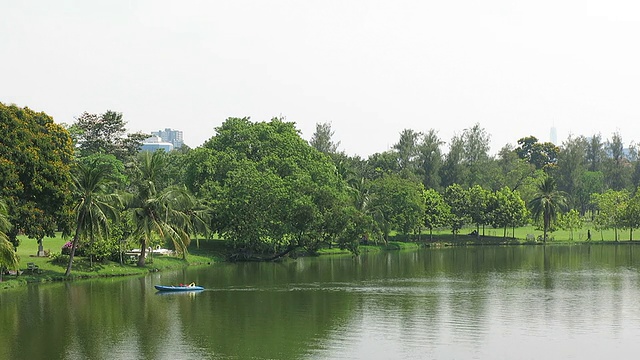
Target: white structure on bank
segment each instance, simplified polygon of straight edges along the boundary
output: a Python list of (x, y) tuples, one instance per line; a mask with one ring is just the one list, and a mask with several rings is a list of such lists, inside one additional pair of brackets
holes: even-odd
[(149, 151), (153, 152), (160, 149), (164, 150), (166, 153), (174, 149), (174, 145), (169, 142), (164, 142), (160, 137), (156, 136), (151, 137), (146, 139), (141, 146), (140, 151)]

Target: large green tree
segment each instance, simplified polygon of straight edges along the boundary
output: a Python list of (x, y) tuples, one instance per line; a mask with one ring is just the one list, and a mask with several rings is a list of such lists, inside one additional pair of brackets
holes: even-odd
[(470, 201), (468, 191), (458, 184), (453, 184), (446, 188), (443, 196), (446, 203), (449, 205), (451, 214), (449, 217), (449, 224), (455, 237), (468, 220), (469, 220), (468, 211)]
[(468, 202), (469, 200), (467, 211), (466, 211), (472, 221), (476, 226), (476, 235), (478, 239), (480, 236), (480, 225), (483, 228), (482, 235), (484, 235), (484, 226), (490, 222), (490, 217), (494, 203), (493, 194), (479, 185), (475, 185), (467, 190)]
[(136, 156), (142, 143), (150, 135), (141, 133), (127, 133), (126, 122), (123, 117), (122, 113), (109, 110), (102, 114), (93, 114), (85, 112), (78, 117), (75, 123), (70, 126), (69, 130), (73, 136), (81, 156), (85, 156), (96, 153), (111, 154), (115, 156), (120, 160), (127, 161)]
[(614, 240), (619, 242), (618, 230), (626, 225), (626, 209), (630, 199), (629, 191), (625, 190), (618, 191), (611, 189), (609, 189), (601, 194), (592, 194), (592, 200), (596, 207), (597, 212), (594, 221), (598, 230), (614, 228)]
[(404, 235), (408, 239), (410, 233), (416, 230), (420, 227), (424, 212), (424, 203), (423, 192), (424, 188), (421, 183), (406, 179), (394, 174), (390, 174), (374, 180), (371, 185), (371, 196), (372, 194), (371, 206), (376, 210), (378, 223), (383, 232), (386, 241), (391, 230), (396, 230)]
[(512, 145), (507, 144), (499, 151), (495, 161), (497, 165), (497, 171), (493, 175), (495, 185), (499, 189), (506, 186), (514, 190), (518, 190), (530, 181), (536, 170), (534, 165), (519, 157)]
[(519, 146), (515, 150), (519, 157), (534, 165), (538, 169), (548, 170), (556, 165), (560, 149), (551, 142), (540, 143), (535, 136), (529, 136), (519, 139), (517, 142)]
[(512, 190), (508, 187), (504, 187), (495, 192), (493, 198), (495, 202), (489, 215), (490, 220), (492, 225), (497, 228), (503, 228), (504, 230), (503, 236), (506, 237), (507, 231), (507, 227), (511, 226), (513, 230), (517, 226), (521, 226), (525, 224), (528, 214), (525, 203), (520, 196), (518, 191)]
[(433, 240), (433, 229), (447, 225), (449, 217), (451, 216), (451, 208), (444, 200), (441, 194), (433, 189), (426, 189), (423, 194), (425, 202), (424, 224), (429, 230), (430, 240)]
[[(352, 226), (359, 218), (353, 208), (347, 184), (330, 158), (311, 146), (301, 137), (294, 124), (277, 119), (266, 122), (253, 122), (246, 118), (228, 118), (216, 131), (216, 135), (189, 155), (187, 177), (193, 190), (210, 204), (214, 210), (213, 228), (231, 244), (236, 259), (240, 260), (256, 258), (265, 259), (277, 258), (302, 247), (312, 252), (322, 245), (341, 239), (346, 228), (355, 231), (361, 227)], [(340, 243), (353, 249), (353, 243), (343, 239)]]
[(9, 218), (12, 227), (8, 234), (11, 241), (17, 245), (17, 234), (22, 233), (29, 237), (37, 240), (39, 244), (39, 255), (44, 254), (42, 240), (46, 236), (53, 237), (57, 229), (66, 229), (69, 224), (70, 189), (71, 183), (70, 169), (73, 158), (73, 149), (70, 135), (62, 126), (55, 124), (52, 118), (43, 112), (36, 112), (28, 108), (20, 108), (14, 105), (6, 106), (0, 102), (0, 177), (0, 198), (4, 198), (8, 207)]

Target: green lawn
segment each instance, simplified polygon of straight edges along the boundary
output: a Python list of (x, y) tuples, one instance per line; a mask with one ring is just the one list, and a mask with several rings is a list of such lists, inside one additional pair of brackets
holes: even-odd
[[(144, 275), (150, 271), (154, 271), (181, 267), (193, 264), (207, 264), (221, 260), (223, 242), (219, 240), (199, 240), (199, 242), (193, 241), (189, 248), (190, 252), (186, 261), (181, 258), (173, 256), (156, 256), (147, 259), (147, 265), (143, 268), (137, 267), (135, 263), (127, 262), (121, 266), (118, 262), (111, 261), (96, 263), (91, 267), (87, 258), (83, 257), (75, 257), (72, 271), (71, 278), (81, 278), (115, 276), (136, 275)], [(45, 252), (51, 254), (51, 257), (36, 257), (38, 245), (35, 240), (20, 236), (20, 245), (17, 251), (19, 258), (19, 268), (22, 274), (18, 275), (3, 275), (3, 280), (0, 284), (0, 289), (24, 285), (29, 282), (43, 282), (61, 280), (67, 280), (64, 276), (66, 269), (66, 263), (57, 264), (53, 259), (55, 254), (60, 254), (62, 247), (67, 240), (58, 235), (57, 237), (43, 239), (43, 245)], [(33, 263), (40, 269), (36, 272), (32, 272), (27, 269), (28, 263)]]
[[(587, 230), (591, 231), (591, 242), (604, 241), (615, 241), (615, 233), (613, 229), (597, 231), (592, 224), (586, 223), (581, 229), (577, 229), (572, 232), (568, 230), (558, 230), (548, 233), (551, 242), (561, 243), (568, 242), (583, 242), (587, 241)], [(535, 238), (543, 236), (543, 231), (534, 226), (530, 226), (519, 227), (515, 229), (515, 237), (513, 229), (507, 229), (507, 238), (523, 241), (527, 240), (529, 233)], [(453, 236), (450, 229), (444, 228), (433, 231), (434, 241), (442, 241), (446, 242), (453, 241)], [(484, 236), (494, 238), (503, 238), (504, 234), (504, 229), (497, 229), (487, 226), (484, 230)], [(475, 230), (475, 227), (466, 227), (461, 229), (456, 240), (468, 239), (471, 232)], [(618, 229), (618, 241), (629, 241), (629, 229), (622, 230)], [(389, 238), (393, 240), (404, 241), (406, 237), (400, 234), (392, 233)], [(633, 240), (640, 241), (640, 229), (634, 229), (633, 236)], [(429, 231), (424, 229), (420, 237), (424, 241), (429, 239)], [(410, 238), (415, 242), (415, 235)], [(483, 234), (482, 227), (479, 234)]]

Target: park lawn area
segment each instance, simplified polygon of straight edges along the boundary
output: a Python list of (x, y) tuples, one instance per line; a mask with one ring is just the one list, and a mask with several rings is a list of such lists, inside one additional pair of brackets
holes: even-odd
[[(587, 230), (591, 231), (591, 242), (602, 241), (615, 241), (615, 233), (614, 229), (596, 230), (592, 223), (585, 223), (581, 229), (575, 229), (572, 231), (559, 229), (548, 234), (551, 243), (579, 242), (583, 242), (587, 241)], [(507, 228), (507, 238), (514, 238), (521, 241), (526, 241), (528, 234), (532, 234), (536, 239), (543, 235), (543, 231), (532, 225), (515, 228), (515, 237), (513, 228)], [(454, 239), (450, 229), (443, 228), (433, 231), (434, 241), (450, 241)], [(503, 238), (504, 234), (504, 229), (497, 229), (487, 226), (484, 231), (485, 237), (499, 238)], [(629, 229), (618, 229), (618, 235), (619, 241), (629, 241)], [(458, 239), (462, 236), (467, 237), (471, 232), (475, 230), (475, 227), (465, 227), (458, 233)], [(633, 236), (633, 240), (640, 241), (640, 229), (634, 229)], [(422, 240), (428, 239), (429, 235), (428, 231), (422, 233)], [(482, 235), (482, 226), (479, 233)]]
[[(220, 240), (201, 240), (193, 241), (190, 246), (186, 261), (176, 256), (154, 256), (148, 257), (146, 266), (142, 268), (137, 267), (135, 263), (126, 263), (122, 265), (115, 261), (95, 262), (91, 268), (87, 257), (75, 257), (70, 279), (115, 276), (144, 275), (151, 271), (157, 271), (178, 268), (190, 265), (209, 264), (222, 261), (221, 251), (225, 243)], [(19, 258), (19, 269), (23, 273), (17, 276), (13, 275), (4, 275), (3, 280), (0, 284), (0, 289), (21, 286), (27, 283), (70, 280), (64, 276), (67, 263), (55, 263), (54, 259), (55, 255), (60, 254), (62, 246), (69, 240), (57, 235), (56, 237), (43, 239), (43, 247), (46, 253), (50, 253), (52, 257), (36, 257), (38, 245), (35, 240), (20, 236), (20, 245), (16, 251)], [(28, 263), (34, 263), (40, 271), (32, 272), (27, 269)]]

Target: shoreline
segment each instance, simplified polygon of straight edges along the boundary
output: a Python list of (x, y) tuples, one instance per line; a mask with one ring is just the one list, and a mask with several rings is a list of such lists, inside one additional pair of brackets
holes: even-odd
[[(87, 258), (76, 258), (79, 260), (74, 262), (74, 269), (69, 277), (63, 276), (67, 267), (60, 264), (53, 264), (54, 260), (50, 258), (39, 258), (50, 264), (36, 272), (31, 271), (25, 268), (27, 261), (21, 264), (19, 275), (9, 275), (3, 274), (0, 283), (0, 291), (26, 286), (30, 284), (73, 281), (97, 278), (135, 276), (143, 276), (153, 272), (172, 270), (192, 266), (210, 265), (228, 262), (218, 248), (212, 249), (195, 249), (187, 256), (187, 260), (172, 255), (154, 256), (148, 264), (141, 268), (131, 264), (126, 264), (121, 265), (117, 262), (95, 262), (93, 268), (88, 267)], [(549, 241), (545, 243), (537, 241), (528, 241), (516, 239), (488, 237), (475, 238), (471, 239), (463, 235), (456, 239), (442, 240), (422, 240), (413, 242), (391, 241), (387, 244), (372, 244), (360, 245), (359, 250), (360, 254), (371, 252), (408, 250), (416, 250), (422, 248), (436, 248), (466, 246), (562, 246), (585, 245), (640, 245), (640, 241), (631, 241), (627, 240), (617, 241), (610, 240), (582, 241)], [(320, 249), (316, 255), (299, 254), (295, 257), (345, 255), (358, 256), (352, 254), (348, 251), (335, 247)], [(27, 260), (36, 259), (38, 257), (31, 256)]]

